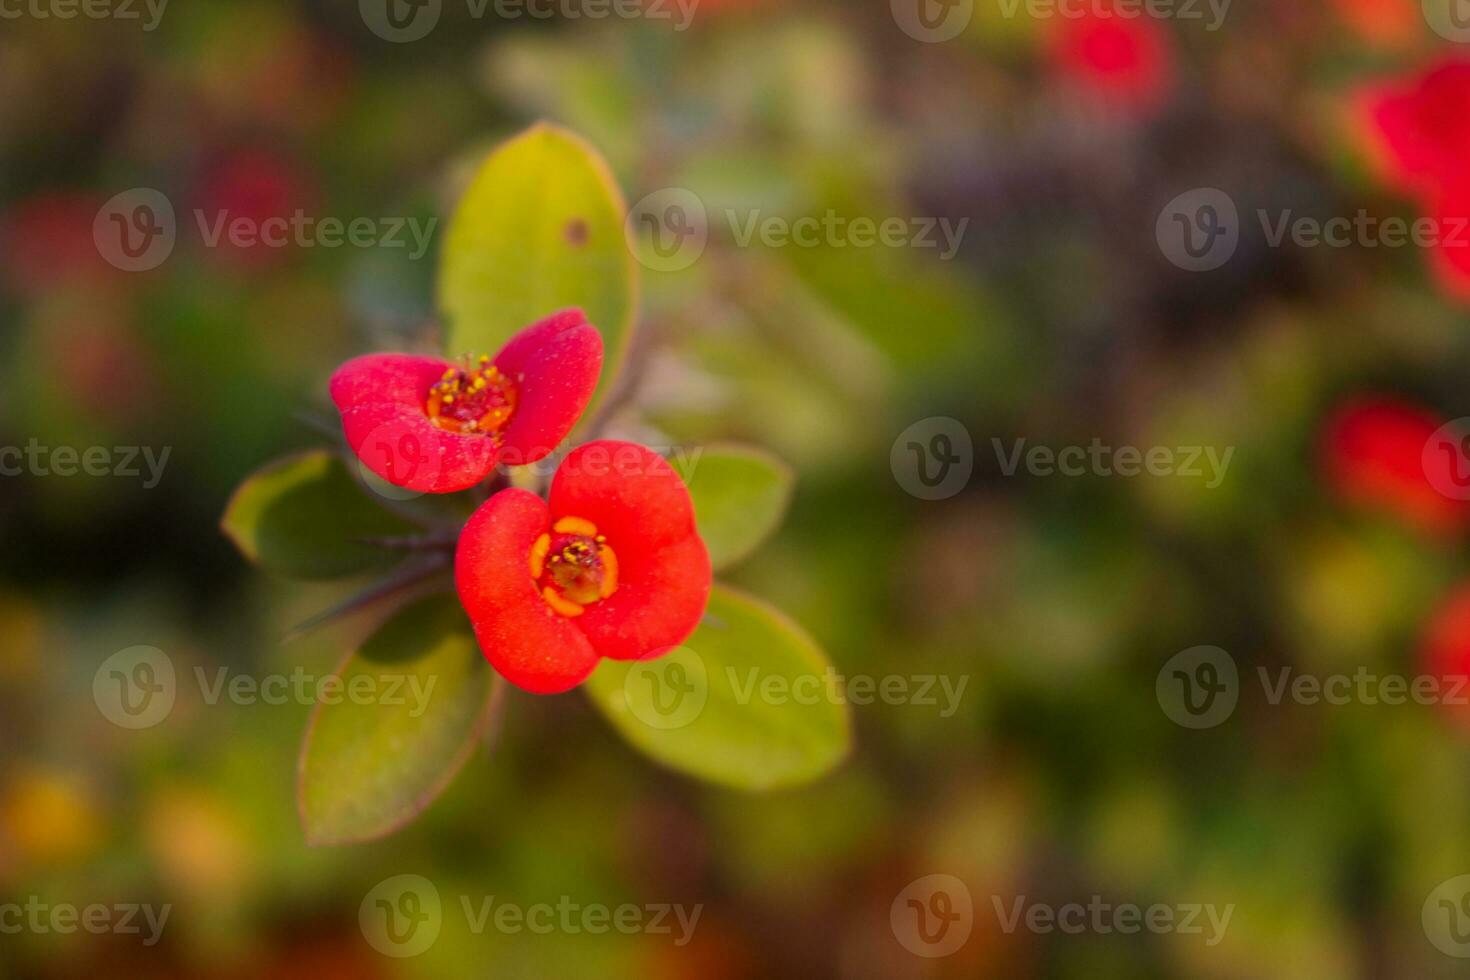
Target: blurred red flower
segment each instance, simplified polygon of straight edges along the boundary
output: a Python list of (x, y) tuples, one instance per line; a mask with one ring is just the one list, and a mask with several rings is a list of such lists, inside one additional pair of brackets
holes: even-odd
[(1049, 52), (1054, 68), (1060, 76), (1114, 107), (1126, 109), (1149, 109), (1161, 102), (1174, 78), (1173, 52), (1167, 32), (1157, 19), (1137, 10), (1126, 14), (1088, 4), (1087, 10), (1058, 17), (1050, 37)]
[(1354, 110), (1372, 164), (1391, 187), (1413, 198), (1428, 218), (1432, 235), (1423, 242), (1430, 251), (1432, 267), (1450, 294), (1470, 301), (1470, 61), (1449, 58), (1410, 78), (1376, 84), (1359, 93)]
[(298, 166), (274, 153), (253, 149), (232, 154), (205, 170), (196, 193), (197, 215), (180, 216), (180, 220), (197, 220), (201, 226), (191, 230), (200, 234), (207, 254), (229, 267), (251, 271), (275, 265), (294, 249), (292, 222), (297, 212), (310, 208), (314, 196), (308, 178)]
[[(1458, 444), (1434, 439), (1444, 422), (1428, 410), (1390, 396), (1366, 396), (1347, 403), (1335, 410), (1325, 423), (1320, 443), (1323, 469), (1332, 488), (1353, 503), (1396, 516), (1422, 529), (1438, 532), (1458, 531), (1470, 521), (1470, 507), (1465, 500), (1442, 491), (1470, 481), (1470, 460)], [(1437, 452), (1431, 441), (1440, 442), (1452, 452)]]
[[(1470, 640), (1470, 583), (1462, 583), (1449, 593), (1428, 620), (1421, 639), (1420, 662), (1423, 675), (1440, 680), (1439, 692), (1442, 697), (1458, 695), (1457, 701), (1470, 696)], [(1454, 714), (1464, 724), (1470, 727), (1470, 712), (1462, 709)]]
[(104, 200), (82, 191), (61, 190), (39, 193), (19, 201), (0, 222), (0, 253), (4, 258), (4, 274), (7, 284), (18, 294), (31, 294), (84, 279), (121, 278), (103, 258), (94, 239), (93, 226)]
[(1391, 185), (1406, 192), (1435, 194), (1470, 179), (1470, 61), (1448, 59), (1407, 78), (1372, 85), (1359, 94), (1359, 110), (1366, 127), (1370, 154)]

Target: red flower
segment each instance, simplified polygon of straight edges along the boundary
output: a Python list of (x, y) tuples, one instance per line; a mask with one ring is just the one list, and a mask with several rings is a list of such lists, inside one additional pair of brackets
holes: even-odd
[(1393, 185), (1406, 192), (1439, 194), (1470, 179), (1470, 61), (1446, 60), (1416, 77), (1371, 87), (1360, 96), (1359, 109), (1367, 130), (1370, 153)]
[[(1432, 615), (1426, 627), (1421, 644), (1420, 656), (1423, 674), (1440, 680), (1438, 691), (1443, 695), (1462, 693), (1470, 688), (1465, 681), (1470, 675), (1470, 585), (1462, 584), (1456, 588)], [(1470, 712), (1461, 707), (1455, 715), (1465, 726), (1470, 727)]]
[(582, 683), (603, 656), (623, 660), (650, 659), (685, 641), (703, 616), (712, 582), (708, 553), (696, 530), (692, 502), (685, 484), (663, 458), (636, 443), (597, 440), (572, 450), (555, 473), (547, 502), (526, 490), (508, 489), (496, 494), (472, 515), (461, 535), (456, 556), (456, 586), (485, 656), (505, 679), (532, 693), (559, 693)]
[(50, 287), (76, 285), (85, 280), (95, 281), (118, 274), (101, 258), (92, 227), (103, 201), (78, 191), (53, 191), (38, 194), (17, 202), (12, 210), (0, 219), (0, 255), (4, 260), (4, 277), (18, 293), (35, 293)]
[[(296, 246), (296, 233), (292, 230), (295, 213), (309, 209), (315, 197), (306, 174), (297, 165), (284, 158), (265, 151), (249, 150), (224, 158), (205, 172), (196, 193), (198, 210), (209, 227), (204, 241), (209, 246), (208, 257), (240, 270), (258, 270), (281, 262)], [(238, 240), (231, 228), (240, 222), (249, 229), (248, 237)]]
[(1322, 441), (1323, 466), (1336, 490), (1357, 503), (1394, 514), (1429, 531), (1453, 531), (1464, 527), (1470, 518), (1461, 481), (1470, 481), (1470, 462), (1457, 442), (1434, 438), (1442, 423), (1435, 415), (1416, 406), (1384, 397), (1357, 400), (1339, 408), (1325, 425)]
[(1078, 16), (1061, 18), (1051, 37), (1051, 57), (1058, 72), (1105, 101), (1124, 108), (1150, 108), (1160, 100), (1173, 75), (1173, 61), (1166, 31), (1154, 18), (1138, 13), (1128, 17), (1109, 11), (1091, 9)]
[(394, 485), (421, 492), (446, 493), (467, 489), (484, 479), (502, 458), (519, 466), (544, 458), (566, 437), (590, 401), (599, 377), (603, 354), (601, 337), (580, 310), (566, 310), (543, 319), (513, 336), (497, 355), (459, 366), (438, 358), (397, 354), (359, 356), (341, 366), (330, 380), (330, 394), (341, 413), (347, 443), (373, 472)]
[(1413, 79), (1376, 86), (1359, 95), (1358, 120), (1366, 135), (1367, 150), (1375, 166), (1393, 187), (1416, 198), (1428, 217), (1432, 238), (1422, 243), (1431, 248), (1431, 264), (1449, 293), (1470, 301), (1470, 61), (1447, 60)]
[(1433, 230), (1431, 260), (1433, 268), (1447, 292), (1460, 299), (1470, 301), (1470, 175), (1434, 198), (1428, 208)]

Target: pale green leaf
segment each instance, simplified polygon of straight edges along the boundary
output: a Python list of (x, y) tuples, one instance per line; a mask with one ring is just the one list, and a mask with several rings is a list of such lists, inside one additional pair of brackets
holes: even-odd
[(763, 602), (723, 586), (713, 588), (705, 621), (684, 645), (655, 660), (643, 662), (604, 660), (584, 687), (592, 701), (631, 744), (660, 763), (694, 776), (741, 789), (765, 790), (808, 782), (833, 769), (849, 752), (851, 737), (850, 711), (829, 680), (830, 663), (803, 629)]
[(313, 844), (345, 843), (378, 838), (410, 822), (445, 788), (470, 755), (488, 721), (493, 673), (480, 654), (464, 613), (453, 595), (436, 595), (399, 611), (337, 669), (342, 686), (315, 706), (298, 765), (298, 806), (308, 841)]
[(619, 370), (631, 338), (636, 289), (635, 262), (623, 236), (626, 205), (606, 162), (594, 148), (570, 132), (543, 122), (501, 145), (482, 163), (456, 209), (446, 235), (439, 278), (439, 305), (447, 320), (446, 347), (449, 356), (492, 355), (519, 329), (562, 308), (580, 307), (602, 335), (606, 355), (599, 392), (605, 392)]

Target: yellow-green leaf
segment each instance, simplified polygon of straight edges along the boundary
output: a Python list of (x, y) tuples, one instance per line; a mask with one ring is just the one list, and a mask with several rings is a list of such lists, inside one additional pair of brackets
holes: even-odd
[(364, 493), (339, 455), (324, 449), (289, 456), (265, 467), (245, 479), (228, 503), (220, 526), (247, 558), (274, 572), (301, 579), (327, 579), (367, 571), (397, 557), (363, 539), (411, 534), (415, 527), (384, 509)]
[(848, 754), (851, 740), (850, 709), (829, 681), (830, 663), (812, 639), (795, 623), (763, 602), (724, 586), (714, 587), (705, 620), (685, 645), (655, 660), (643, 662), (604, 660), (584, 687), (592, 701), (631, 744), (660, 763), (700, 778), (746, 790), (766, 790), (808, 782), (828, 772)]
[(794, 478), (791, 469), (777, 457), (760, 449), (731, 445), (705, 447), (676, 464), (690, 489), (700, 535), (708, 547), (713, 568), (718, 570), (736, 563), (754, 551), (779, 524), (790, 501)]
[(636, 291), (635, 264), (623, 233), (626, 205), (606, 162), (594, 148), (570, 132), (542, 122), (498, 147), (481, 165), (453, 215), (445, 240), (439, 279), (439, 304), (447, 322), (446, 345), (448, 355), (493, 354), (519, 329), (561, 308), (580, 307), (601, 333), (606, 353), (600, 391), (605, 393), (620, 367), (631, 337)]
[(493, 674), (478, 649), (465, 616), (454, 596), (436, 595), (405, 608), (377, 630), (335, 673), (342, 684), (315, 706), (302, 751), (298, 775), (298, 806), (308, 841), (313, 844), (345, 843), (378, 838), (410, 822), (445, 788), (470, 755), (488, 721)]

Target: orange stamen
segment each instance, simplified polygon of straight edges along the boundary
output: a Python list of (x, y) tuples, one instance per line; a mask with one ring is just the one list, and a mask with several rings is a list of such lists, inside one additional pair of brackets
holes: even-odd
[(562, 517), (553, 526), (553, 530), (562, 534), (569, 534), (592, 538), (596, 537), (598, 533), (596, 527), (592, 522), (576, 517)]
[(600, 589), (600, 596), (604, 599), (609, 597), (616, 590), (618, 583), (618, 565), (616, 556), (612, 549), (603, 544), (599, 550), (599, 556), (602, 562), (603, 576)]
[(544, 572), (545, 562), (550, 546), (550, 535), (544, 532), (535, 542), (530, 553), (530, 570), (532, 579), (539, 579)]
[(557, 520), (550, 531), (537, 538), (530, 549), (528, 562), (532, 580), (549, 606), (555, 611), (566, 616), (582, 615), (586, 605), (610, 597), (618, 588), (619, 568), (616, 555), (593, 523), (583, 518), (568, 516)]
[(430, 387), (425, 406), (426, 413), (436, 426), (456, 433), (474, 435), (495, 435), (505, 427), (517, 407), (518, 393), (515, 384), (490, 363), (488, 357), (480, 357), (475, 367), (449, 368), (441, 378)]
[(542, 589), (542, 596), (552, 609), (564, 616), (573, 617), (580, 616), (584, 611), (584, 607), (564, 598), (552, 586), (548, 585)]

